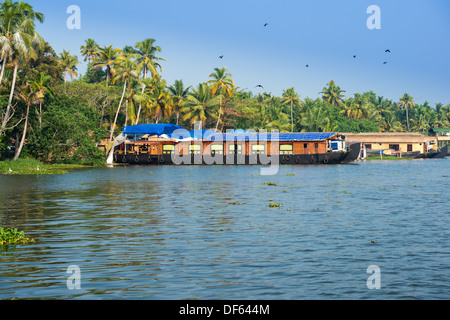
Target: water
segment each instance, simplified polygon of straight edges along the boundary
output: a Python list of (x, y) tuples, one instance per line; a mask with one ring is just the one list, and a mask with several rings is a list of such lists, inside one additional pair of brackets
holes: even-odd
[[(260, 166), (218, 166), (124, 167), (76, 170), (67, 175), (47, 176), (0, 176), (0, 225), (19, 228), (37, 240), (35, 244), (0, 251), (0, 299), (185, 299), (220, 300), (383, 299), (450, 299), (450, 206), (450, 158), (432, 160), (374, 161), (343, 165), (317, 166), (282, 166), (276, 176), (260, 176)], [(69, 290), (67, 268), (72, 265), (79, 265), (81, 289)], [(380, 289), (368, 289), (367, 281), (371, 274), (366, 271), (371, 264), (380, 267)], [(280, 203), (281, 207), (268, 207), (271, 202)]]

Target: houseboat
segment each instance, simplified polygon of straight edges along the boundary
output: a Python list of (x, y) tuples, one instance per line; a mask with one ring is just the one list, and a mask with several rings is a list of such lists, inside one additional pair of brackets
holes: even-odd
[(362, 147), (363, 159), (365, 156), (376, 155), (386, 155), (407, 158), (423, 159), (436, 158), (442, 158), (446, 156), (448, 151), (446, 146), (439, 147), (437, 137), (416, 133), (380, 132), (382, 133), (357, 133), (359, 134), (349, 133), (345, 134), (348, 141), (361, 143)]
[(115, 139), (112, 149), (108, 158), (108, 164), (117, 163), (159, 165), (239, 165), (298, 164), (329, 164), (348, 163), (357, 160), (360, 154), (361, 143), (347, 143), (345, 135), (337, 133), (260, 133), (241, 130), (235, 130), (224, 133), (218, 133), (207, 130), (200, 130), (188, 131), (182, 127), (169, 124), (149, 124), (125, 127), (122, 134)]

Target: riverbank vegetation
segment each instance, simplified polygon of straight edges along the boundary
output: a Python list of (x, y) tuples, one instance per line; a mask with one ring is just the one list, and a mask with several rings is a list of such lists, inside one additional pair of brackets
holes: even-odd
[(86, 168), (86, 165), (72, 163), (72, 164), (43, 163), (35, 159), (25, 158), (27, 159), (20, 159), (16, 160), (8, 159), (0, 162), (0, 174), (11, 175), (24, 175), (31, 174), (35, 175), (54, 174), (63, 174), (67, 173), (72, 169), (82, 168)]
[[(100, 46), (94, 39), (88, 39), (80, 45), (79, 56), (65, 50), (57, 54), (43, 36), (36, 33), (36, 24), (44, 23), (44, 15), (27, 3), (7, 0), (0, 3), (0, 151), (1, 157), (26, 158), (36, 159), (44, 163), (72, 163), (102, 166), (105, 162), (107, 147), (124, 126), (142, 123), (173, 123), (192, 129), (195, 122), (200, 121), (203, 127), (216, 130), (239, 129), (324, 132), (329, 131), (347, 132), (412, 131), (426, 132), (433, 127), (450, 127), (450, 104), (439, 104), (432, 106), (427, 102), (419, 104), (406, 92), (396, 101), (382, 97), (371, 91), (346, 96), (346, 91), (332, 80), (325, 85), (316, 98), (301, 97), (301, 88), (287, 87), (280, 96), (267, 92), (254, 93), (248, 89), (241, 89), (234, 81), (230, 70), (224, 67), (217, 67), (199, 84), (185, 84), (181, 78), (169, 84), (162, 75), (163, 50), (152, 37), (119, 49), (111, 45)], [(86, 74), (79, 74), (80, 59), (87, 63)], [(99, 144), (107, 146), (104, 150), (97, 148)]]

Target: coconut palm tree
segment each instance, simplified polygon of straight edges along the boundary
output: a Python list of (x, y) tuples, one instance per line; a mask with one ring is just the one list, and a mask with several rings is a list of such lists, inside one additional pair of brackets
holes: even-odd
[(32, 86), (30, 82), (27, 82), (26, 85), (17, 92), (15, 94), (18, 99), (22, 101), (26, 104), (26, 111), (24, 128), (22, 134), (18, 149), (16, 150), (15, 155), (13, 159), (15, 161), (19, 158), (25, 141), (28, 127), (30, 106), (35, 102), (38, 96), (39, 92), (36, 86)]
[(92, 69), (101, 68), (106, 68), (106, 80), (108, 84), (112, 79), (116, 72), (115, 68), (115, 64), (121, 53), (121, 49), (115, 48), (111, 45), (109, 46), (99, 47), (97, 51), (97, 55), (94, 57)]
[(136, 43), (134, 52), (136, 55), (136, 61), (140, 67), (143, 73), (143, 78), (146, 79), (147, 74), (150, 70), (152, 77), (156, 77), (158, 74), (158, 68), (161, 72), (161, 66), (156, 61), (167, 61), (162, 58), (157, 56), (158, 52), (161, 52), (161, 48), (158, 46), (154, 46), (156, 39), (146, 39)]
[(205, 83), (201, 83), (185, 98), (181, 112), (184, 114), (182, 118), (184, 121), (188, 121), (191, 125), (198, 121), (201, 122), (203, 128), (204, 123), (209, 119), (217, 119), (217, 109), (220, 105), (222, 96), (218, 95), (214, 96), (212, 93), (212, 89)]
[(53, 94), (53, 92), (50, 86), (50, 83), (52, 79), (52, 77), (45, 74), (41, 72), (36, 78), (28, 82), (30, 84), (31, 88), (32, 91), (35, 92), (36, 99), (35, 100), (36, 104), (39, 103), (39, 112), (36, 108), (36, 113), (38, 117), (38, 120), (40, 127), (42, 123), (42, 105), (44, 101), (45, 94), (48, 93), (51, 97)]
[(316, 104), (312, 107), (307, 109), (304, 113), (302, 117), (301, 124), (303, 127), (302, 131), (317, 132), (322, 132), (330, 127), (330, 118), (329, 118), (326, 110), (323, 105), (318, 105)]
[(322, 91), (323, 92), (318, 93), (323, 95), (322, 96), (323, 101), (331, 105), (338, 106), (342, 106), (344, 95), (341, 93), (346, 92), (340, 88), (340, 87), (336, 85), (334, 80), (332, 80), (326, 85), (329, 87), (324, 87)]
[(291, 132), (295, 131), (294, 130), (294, 126), (293, 107), (295, 105), (301, 105), (300, 95), (296, 93), (294, 88), (293, 87), (283, 91), (282, 98), (283, 96), (282, 102), (290, 105), (291, 117)]
[(98, 45), (93, 39), (90, 38), (86, 40), (85, 41), (86, 44), (81, 46), (81, 51), (83, 58), (84, 56), (84, 61), (92, 62), (96, 56), (97, 55)]
[(158, 76), (151, 78), (152, 88), (153, 105), (151, 106), (153, 115), (156, 119), (156, 124), (161, 120), (166, 119), (171, 116), (173, 109), (173, 102), (169, 93), (166, 89), (167, 84), (165, 80), (161, 79), (161, 76), (157, 75)]
[[(217, 95), (222, 96), (224, 100), (228, 99), (232, 97), (236, 89), (234, 82), (230, 73), (227, 73), (228, 68), (225, 67), (221, 68), (215, 68), (214, 71), (216, 71), (208, 76), (213, 79), (206, 82), (206, 84), (211, 84), (211, 89), (212, 95)], [(222, 106), (223, 100), (220, 101), (218, 118), (215, 130), (217, 131), (220, 120), (220, 117), (222, 113)]]
[(30, 59), (37, 56), (36, 50), (42, 47), (44, 42), (41, 36), (36, 32), (34, 21), (43, 22), (44, 17), (42, 13), (35, 12), (32, 6), (22, 1), (18, 2), (13, 2), (10, 0), (5, 0), (0, 6), (0, 57), (3, 61), (0, 76), (0, 84), (2, 81), (5, 68), (9, 63), (13, 68), (13, 75), (8, 103), (0, 128), (0, 136), (4, 134), (4, 129), (10, 118), (10, 114), (12, 106), (12, 100), (14, 95), (19, 65), (24, 63)]
[(60, 62), (64, 69), (65, 76), (64, 79), (66, 83), (67, 81), (67, 74), (69, 75), (71, 79), (78, 76), (77, 69), (77, 65), (79, 64), (78, 57), (75, 55), (71, 55), (69, 51), (63, 50), (63, 51), (60, 55)]
[(405, 93), (400, 100), (397, 105), (401, 108), (406, 110), (407, 128), (408, 132), (409, 130), (409, 122), (408, 109), (409, 109), (413, 110), (415, 103), (413, 99), (413, 97), (406, 93)]
[(118, 65), (118, 71), (113, 80), (114, 83), (119, 82), (123, 82), (123, 90), (122, 94), (115, 116), (113, 124), (111, 126), (110, 133), (108, 149), (111, 144), (113, 138), (114, 130), (121, 107), (124, 99), (128, 83), (139, 78), (139, 74), (137, 70), (137, 66), (135, 62), (129, 58), (118, 57), (113, 63)]
[(167, 88), (170, 95), (171, 95), (176, 114), (176, 125), (180, 124), (179, 123), (179, 114), (184, 102), (184, 100), (188, 94), (191, 87), (191, 86), (185, 88), (182, 80), (175, 80), (174, 84), (170, 86)]

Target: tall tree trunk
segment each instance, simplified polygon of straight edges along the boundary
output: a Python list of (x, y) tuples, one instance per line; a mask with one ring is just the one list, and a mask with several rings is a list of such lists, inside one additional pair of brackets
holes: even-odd
[(27, 103), (27, 109), (25, 123), (24, 127), (21, 141), (18, 149), (16, 149), (16, 152), (14, 157), (13, 160), (16, 161), (19, 157), (21, 153), (25, 140), (27, 131), (29, 115), (30, 103)]
[[(140, 102), (137, 115), (135, 123), (136, 126), (138, 124), (141, 111), (142, 107), (141, 103)], [(146, 79), (146, 75), (147, 71), (146, 70), (146, 66), (144, 66), (144, 71), (142, 72), (144, 72), (143, 77), (144, 81)], [(144, 93), (145, 88), (143, 85), (141, 92), (142, 93)]]
[(220, 97), (220, 104), (219, 113), (218, 120), (216, 124), (215, 131), (219, 130), (218, 129), (219, 124), (220, 122), (220, 118), (222, 110), (222, 100)]
[(5, 112), (4, 118), (1, 125), (0, 130), (0, 136), (2, 136), (4, 132), (4, 129), (1, 128), (5, 128), (9, 119), (8, 119), (10, 115), (12, 105), (12, 101), (14, 93), (17, 76), (18, 64), (18, 62), (15, 62), (14, 69), (12, 84), (7, 108)]
[(2, 63), (2, 66), (0, 74), (0, 87), (1, 85), (3, 80), (4, 72), (4, 71), (6, 67), (6, 60), (4, 59)]
[(408, 106), (406, 106), (406, 110), (407, 124), (407, 129), (409, 132), (409, 121), (408, 110)]
[(110, 135), (109, 141), (108, 148), (110, 147), (112, 142), (114, 131), (115, 126), (117, 121), (118, 115), (123, 101), (126, 89), (126, 86), (127, 80), (125, 80), (124, 85), (122, 96), (117, 109), (115, 117), (114, 122), (111, 126)]
[(291, 103), (291, 132), (295, 131), (294, 130), (293, 119), (293, 111), (292, 100)]
[(39, 112), (38, 119), (40, 128), (41, 130), (42, 124), (42, 101), (40, 101), (39, 104)]

